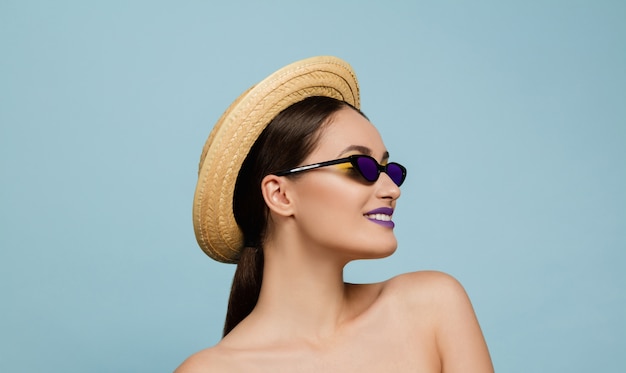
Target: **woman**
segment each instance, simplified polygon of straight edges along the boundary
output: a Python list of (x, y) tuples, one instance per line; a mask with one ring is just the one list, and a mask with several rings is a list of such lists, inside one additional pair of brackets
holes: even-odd
[(217, 123), (204, 148), (194, 203), (194, 224), (199, 244), (208, 255), (219, 261), (238, 263), (230, 299), (223, 339), (215, 346), (194, 354), (178, 368), (177, 372), (493, 372), (487, 348), (469, 300), (460, 284), (448, 275), (436, 272), (418, 272), (401, 275), (380, 283), (358, 285), (343, 283), (343, 267), (352, 260), (386, 257), (395, 251), (397, 244), (391, 218), (407, 171), (400, 164), (388, 163), (389, 155), (377, 130), (359, 110), (358, 86), (350, 65), (334, 57), (316, 57), (292, 64), (276, 72), (238, 98)]

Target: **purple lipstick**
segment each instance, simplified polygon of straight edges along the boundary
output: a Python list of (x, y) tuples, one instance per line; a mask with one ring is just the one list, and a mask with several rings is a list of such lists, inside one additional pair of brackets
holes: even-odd
[(375, 223), (383, 226), (389, 228), (394, 228), (395, 225), (391, 219), (392, 218), (393, 208), (383, 207), (382, 208), (378, 208), (368, 212), (364, 215), (367, 219)]

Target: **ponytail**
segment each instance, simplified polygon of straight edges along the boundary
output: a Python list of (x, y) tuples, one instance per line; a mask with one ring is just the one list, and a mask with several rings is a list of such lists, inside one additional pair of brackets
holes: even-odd
[(251, 247), (244, 247), (241, 252), (240, 258), (233, 279), (223, 334), (225, 336), (246, 317), (249, 315), (257, 303), (261, 287), (263, 272), (264, 257), (262, 249)]

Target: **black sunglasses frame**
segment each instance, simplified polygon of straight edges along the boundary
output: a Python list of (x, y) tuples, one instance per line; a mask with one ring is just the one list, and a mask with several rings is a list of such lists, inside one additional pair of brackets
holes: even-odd
[[(381, 165), (371, 156), (359, 154), (361, 155), (353, 155), (343, 158), (307, 165), (300, 166), (292, 169), (271, 173), (277, 176), (285, 176), (291, 174), (307, 171), (323, 167), (340, 164), (351, 163), (352, 165), (366, 181), (371, 182), (377, 181), (382, 171), (389, 175), (388, 168), (391, 164), (396, 166), (402, 171), (402, 177), (398, 184), (394, 181), (398, 187), (406, 180), (406, 168), (398, 163), (392, 162), (385, 165)], [(368, 158), (376, 165), (377, 169), (376, 177), (372, 180), (368, 179), (364, 174), (360, 167), (358, 160), (360, 158)]]

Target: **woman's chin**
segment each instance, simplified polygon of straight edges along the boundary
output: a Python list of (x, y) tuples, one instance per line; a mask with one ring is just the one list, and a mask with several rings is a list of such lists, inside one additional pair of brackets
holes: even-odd
[(362, 259), (379, 259), (386, 258), (392, 255), (396, 251), (397, 247), (397, 242), (393, 242), (393, 244), (389, 243), (385, 245), (381, 245), (372, 250), (368, 250), (365, 257)]

